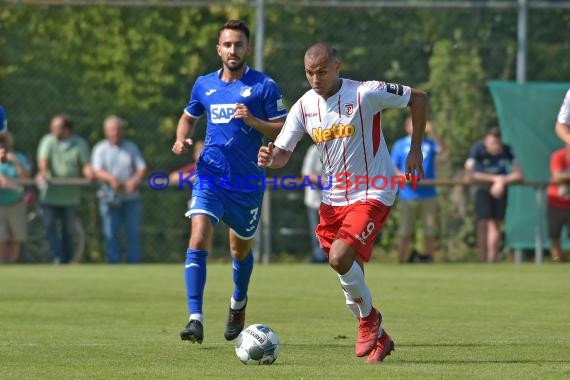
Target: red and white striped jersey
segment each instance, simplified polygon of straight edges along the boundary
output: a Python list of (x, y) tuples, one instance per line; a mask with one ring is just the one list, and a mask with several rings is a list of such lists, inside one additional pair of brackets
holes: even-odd
[(323, 175), (332, 178), (332, 184), (328, 184), (323, 191), (323, 202), (335, 206), (343, 206), (357, 202), (372, 199), (378, 200), (386, 205), (391, 206), (394, 202), (398, 187), (390, 182), (397, 176), (381, 129), (382, 110), (386, 108), (401, 108), (407, 106), (410, 98), (411, 88), (406, 86), (378, 81), (359, 82), (343, 78), (340, 90), (326, 100), (311, 89), (305, 93), (293, 106), (281, 131), (274, 144), (281, 149), (292, 151), (305, 133), (309, 134), (317, 146), (324, 171)]

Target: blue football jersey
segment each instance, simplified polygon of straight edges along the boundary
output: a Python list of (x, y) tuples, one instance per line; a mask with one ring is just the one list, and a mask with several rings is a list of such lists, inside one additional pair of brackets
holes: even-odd
[(257, 157), (259, 149), (262, 144), (263, 134), (248, 125), (242, 120), (233, 118), (237, 102), (246, 105), (252, 115), (263, 120), (272, 120), (282, 118), (288, 114), (283, 102), (282, 95), (276, 83), (271, 78), (260, 72), (248, 67), (241, 79), (233, 82), (225, 82), (220, 79), (221, 69), (217, 71), (198, 78), (193, 87), (190, 100), (185, 109), (185, 113), (191, 117), (198, 118), (206, 114), (207, 120), (207, 127), (203, 150), (197, 164), (197, 171), (199, 176), (207, 176), (223, 183), (231, 182), (236, 190), (250, 191), (255, 190), (250, 186), (239, 186), (247, 176), (261, 178), (264, 174), (264, 170), (257, 166)]
[[(424, 138), (421, 147), (423, 158), (424, 179), (436, 179), (436, 159), (438, 147), (435, 141), (429, 138)], [(411, 145), (411, 136), (406, 136), (396, 141), (392, 148), (391, 157), (394, 164), (402, 173), (406, 173), (406, 161)], [(418, 186), (415, 190), (411, 184), (406, 183), (403, 189), (399, 190), (400, 199), (407, 201), (427, 199), (432, 198), (437, 196), (437, 192), (435, 186)]]

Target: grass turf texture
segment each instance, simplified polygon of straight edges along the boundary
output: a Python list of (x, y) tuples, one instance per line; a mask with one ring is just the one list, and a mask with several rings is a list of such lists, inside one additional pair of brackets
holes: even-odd
[(205, 342), (200, 345), (180, 341), (178, 332), (186, 324), (186, 306), (181, 266), (167, 265), (113, 266), (0, 266), (0, 378), (135, 378), (139, 379), (176, 378), (226, 378), (363, 379), (368, 378), (451, 379), (474, 378), (570, 378), (570, 284), (567, 265), (414, 265), (368, 265), (366, 273), (374, 298), (383, 311), (385, 327), (396, 341), (396, 351), (381, 365), (368, 365), (354, 355), (355, 322), (345, 306), (336, 275), (328, 266), (294, 265), (255, 266), (246, 323), (265, 323), (277, 330), (282, 342), (280, 357), (273, 366), (244, 366), (235, 355), (232, 343), (223, 340), (223, 331), (231, 289), (231, 265), (209, 265), (205, 309)]

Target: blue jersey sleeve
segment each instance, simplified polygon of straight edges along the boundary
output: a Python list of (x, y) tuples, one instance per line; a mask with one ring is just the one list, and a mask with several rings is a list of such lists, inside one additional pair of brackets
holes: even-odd
[(283, 102), (283, 98), (280, 90), (275, 81), (269, 78), (265, 81), (262, 95), (264, 107), (268, 120), (273, 120), (281, 118), (287, 116), (287, 111), (285, 107)]
[(205, 109), (200, 99), (200, 94), (199, 90), (200, 86), (200, 80), (198, 79), (192, 89), (190, 99), (187, 105), (184, 110), (187, 115), (196, 119), (201, 117), (204, 113)]

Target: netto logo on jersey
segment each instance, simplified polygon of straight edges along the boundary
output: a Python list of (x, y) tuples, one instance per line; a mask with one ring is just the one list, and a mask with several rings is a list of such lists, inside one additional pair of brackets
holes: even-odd
[(335, 124), (329, 129), (324, 129), (321, 127), (317, 128), (313, 128), (313, 139), (316, 143), (327, 142), (331, 140), (341, 138), (353, 136), (355, 132), (354, 126), (350, 124), (346, 125), (341, 123), (339, 124)]
[(229, 123), (233, 117), (235, 110), (236, 104), (211, 104), (210, 107), (210, 118), (212, 123), (217, 124), (222, 124)]

